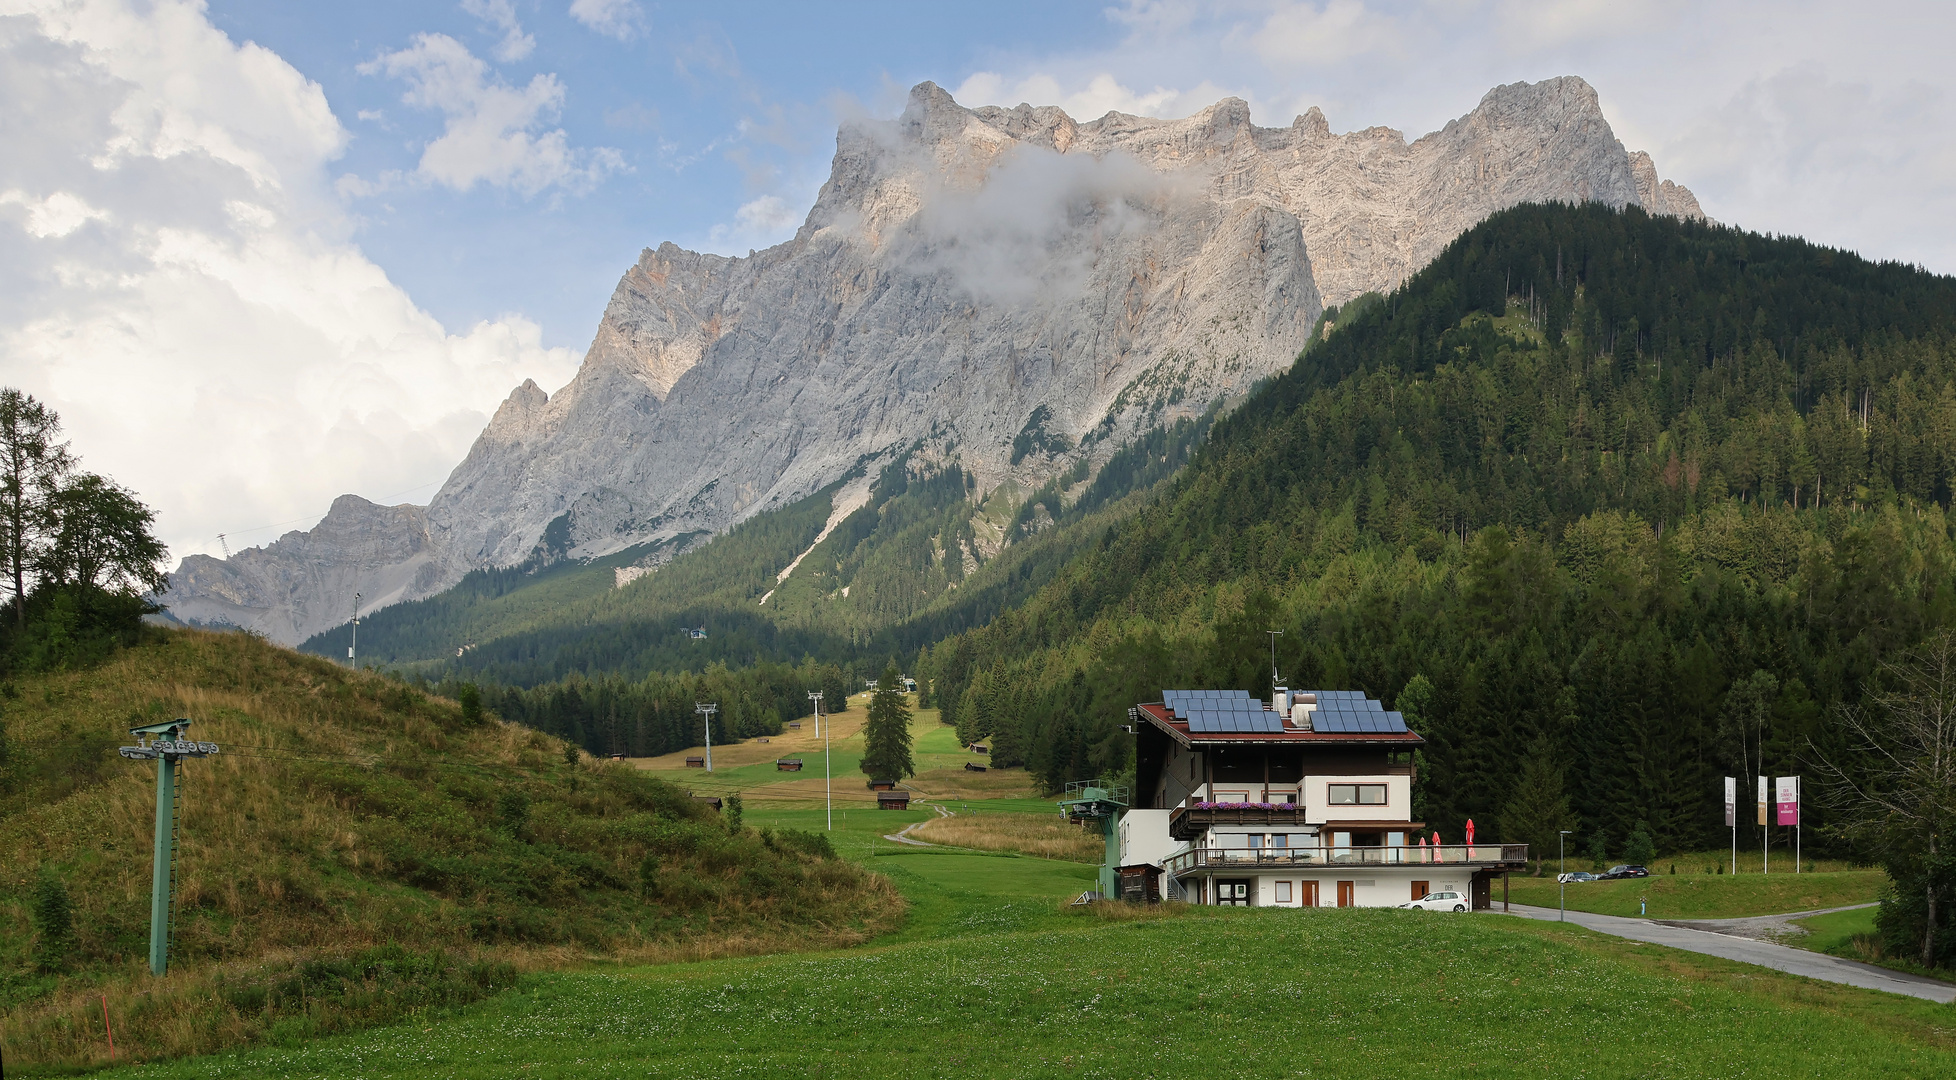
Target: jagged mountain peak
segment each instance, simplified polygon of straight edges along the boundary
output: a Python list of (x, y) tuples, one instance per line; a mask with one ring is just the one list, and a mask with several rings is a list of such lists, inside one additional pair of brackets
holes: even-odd
[[(1412, 142), (1384, 127), (1336, 135), (1315, 106), (1283, 128), (1255, 127), (1248, 103), (1230, 97), (1179, 120), (1111, 113), (1082, 123), (1055, 106), (966, 107), (933, 82), (917, 84), (898, 118), (853, 120), (840, 127), (830, 174), (804, 224), (789, 242), (740, 258), (686, 251), (668, 242), (642, 252), (615, 288), (579, 373), (554, 395), (528, 382), (512, 394), (424, 513), (394, 521), (368, 516), (418, 562), (407, 583), (371, 595), (426, 595), (473, 567), (517, 565), (534, 555), (547, 527), (577, 555), (604, 554), (649, 541), (722, 529), (929, 440), (975, 479), (981, 495), (1009, 481), (1032, 487), (1083, 462), (1090, 471), (1132, 435), (1234, 396), (1293, 361), (1323, 306), (1394, 286), (1486, 214), (1520, 202), (1592, 200), (1700, 217), (1696, 200), (1614, 139), (1593, 87), (1575, 76), (1494, 87), (1470, 113)], [(293, 641), (332, 623), (320, 587), (339, 587), (337, 573), (272, 571), (298, 557), (336, 566), (325, 521), (312, 539), (234, 560), (261, 581), (253, 600), (223, 610)], [(193, 604), (216, 571), (179, 572), (169, 602)], [(399, 585), (397, 567), (353, 567), (340, 576)]]

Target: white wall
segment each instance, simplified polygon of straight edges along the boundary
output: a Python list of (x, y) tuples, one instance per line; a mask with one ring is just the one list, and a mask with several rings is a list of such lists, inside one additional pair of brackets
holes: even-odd
[[(1332, 908), (1337, 907), (1337, 881), (1354, 881), (1354, 905), (1360, 907), (1390, 907), (1412, 901), (1411, 882), (1425, 879), (1429, 891), (1451, 890), (1470, 895), (1470, 879), (1466, 876), (1441, 878), (1432, 867), (1422, 867), (1415, 871), (1370, 867), (1354, 868), (1350, 876), (1338, 875), (1331, 876), (1275, 874), (1258, 876), (1255, 886), (1255, 906), (1276, 906), (1299, 907), (1305, 881), (1317, 881), (1319, 907)], [(1276, 884), (1281, 881), (1292, 881), (1292, 900), (1285, 905), (1276, 900)], [(1448, 870), (1449, 875), (1460, 871)]]
[[(1411, 821), (1411, 778), (1407, 776), (1374, 775), (1344, 776), (1308, 775), (1301, 787), (1308, 822), (1322, 823), (1328, 820), (1352, 820)], [(1383, 805), (1369, 804), (1331, 806), (1328, 801), (1328, 786), (1335, 783), (1386, 784), (1388, 801)]]
[(1174, 840), (1169, 833), (1169, 818), (1171, 811), (1164, 809), (1132, 809), (1124, 814), (1118, 827), (1122, 865), (1146, 864), (1159, 865), (1171, 854), (1183, 846), (1181, 842)]

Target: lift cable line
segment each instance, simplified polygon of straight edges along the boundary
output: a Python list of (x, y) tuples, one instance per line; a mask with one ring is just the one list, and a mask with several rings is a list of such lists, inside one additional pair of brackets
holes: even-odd
[[(183, 717), (172, 721), (129, 729), (137, 737), (139, 745), (119, 747), (120, 756), (134, 760), (156, 760), (158, 764), (151, 909), (150, 969), (155, 976), (166, 974), (174, 908), (175, 859), (180, 833), (181, 802), (178, 774), (183, 757), (204, 757), (220, 752), (217, 743), (189, 741), (182, 737), (192, 721)], [(143, 736), (156, 736), (153, 742)]]

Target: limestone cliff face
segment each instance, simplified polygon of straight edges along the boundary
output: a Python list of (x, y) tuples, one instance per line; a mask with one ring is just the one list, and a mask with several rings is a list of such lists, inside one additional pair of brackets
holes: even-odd
[[(1082, 124), (1055, 108), (964, 108), (930, 82), (915, 87), (900, 118), (847, 124), (839, 133), (831, 175), (793, 240), (742, 259), (698, 254), (667, 244), (645, 251), (616, 287), (580, 373), (553, 397), (529, 382), (513, 392), (426, 511), (368, 521), (390, 537), (368, 547), (406, 553), (396, 563), (338, 557), (320, 528), (221, 563), (187, 559), (167, 600), (180, 615), (207, 610), (293, 641), (345, 618), (329, 589), (402, 599), (445, 588), (471, 567), (521, 562), (559, 517), (577, 554), (599, 554), (683, 532), (721, 530), (749, 515), (802, 498), (853, 469), (926, 440), (955, 455), (985, 488), (1011, 478), (1036, 482), (1083, 454), (1096, 463), (1134, 432), (1242, 391), (1292, 361), (1324, 306), (1395, 285), (1490, 212), (1525, 201), (1598, 201), (1702, 218), (1695, 199), (1615, 140), (1587, 83), (1565, 78), (1496, 88), (1469, 115), (1413, 142), (1382, 127), (1337, 136), (1315, 107), (1285, 128), (1259, 128), (1235, 98), (1178, 121), (1111, 114)], [(1070, 450), (1011, 463), (1011, 443), (1037, 413)]]

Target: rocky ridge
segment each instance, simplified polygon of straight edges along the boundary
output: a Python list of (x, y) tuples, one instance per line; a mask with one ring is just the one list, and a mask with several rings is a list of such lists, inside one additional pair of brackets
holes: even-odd
[[(355, 588), (376, 605), (433, 594), (475, 567), (519, 564), (548, 540), (551, 550), (586, 557), (684, 533), (715, 532), (924, 443), (976, 475), (982, 492), (1010, 480), (1034, 485), (1084, 456), (1095, 465), (1134, 433), (1242, 392), (1291, 363), (1324, 307), (1393, 287), (1488, 213), (1526, 201), (1595, 201), (1702, 219), (1697, 200), (1615, 139), (1587, 82), (1570, 77), (1494, 88), (1469, 114), (1413, 142), (1385, 127), (1336, 135), (1316, 107), (1280, 129), (1254, 126), (1246, 103), (1231, 98), (1181, 120), (1111, 114), (1082, 124), (1053, 107), (965, 108), (932, 83), (918, 85), (898, 119), (849, 123), (839, 131), (831, 175), (793, 240), (742, 259), (690, 252), (668, 243), (643, 253), (618, 284), (578, 375), (553, 397), (529, 381), (512, 393), (429, 506), (381, 508), (347, 495), (318, 527), (223, 561), (193, 555), (175, 575), (166, 601), (179, 617), (238, 623), (291, 643), (339, 622)], [(1012, 451), (1021, 434), (1036, 435), (1030, 455)]]

